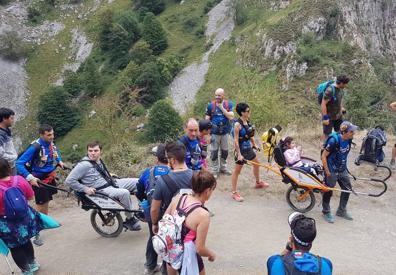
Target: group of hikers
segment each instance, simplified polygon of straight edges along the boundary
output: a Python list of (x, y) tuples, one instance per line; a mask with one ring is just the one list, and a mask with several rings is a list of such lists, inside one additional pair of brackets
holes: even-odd
[[(146, 249), (145, 274), (153, 274), (160, 271), (164, 274), (206, 274), (202, 257), (207, 257), (210, 262), (216, 260), (216, 254), (205, 245), (211, 216), (215, 215), (205, 207), (212, 194), (221, 175), (231, 175), (231, 198), (238, 203), (244, 200), (237, 188), (239, 176), (244, 165), (248, 162), (260, 164), (256, 153), (262, 147), (255, 142), (255, 128), (250, 119), (251, 110), (249, 104), (242, 102), (237, 104), (235, 110), (239, 118), (235, 120), (234, 107), (230, 100), (225, 99), (224, 90), (220, 88), (215, 91), (215, 98), (207, 106), (204, 119), (198, 121), (192, 117), (185, 123), (185, 134), (176, 141), (156, 146), (154, 150), (157, 162), (151, 167), (146, 169), (139, 178), (116, 178), (110, 173), (102, 159), (103, 148), (101, 142), (93, 141), (87, 144), (87, 153), (74, 167), (65, 179), (65, 184), (75, 191), (91, 195), (99, 191), (117, 200), (128, 210), (133, 210), (131, 194), (135, 194), (139, 201), (149, 203), (149, 212), (144, 217), (148, 224), (149, 236)], [(40, 137), (34, 141), (18, 156), (13, 143), (10, 128), (15, 123), (15, 113), (9, 108), (0, 108), (0, 238), (10, 250), (14, 261), (24, 274), (32, 274), (41, 267), (35, 259), (32, 242), (39, 247), (44, 243), (39, 233), (43, 228), (38, 212), (48, 214), (48, 206), (57, 190), (40, 184), (55, 185), (56, 170), (57, 166), (64, 167), (61, 155), (54, 142), (54, 129), (49, 125), (41, 125), (38, 130)], [(338, 183), (343, 190), (350, 190), (351, 184), (348, 176), (347, 159), (353, 137), (359, 127), (343, 119), (344, 109), (342, 102), (343, 90), (350, 80), (342, 74), (335, 82), (324, 83), (318, 96), (321, 105), (323, 132), (322, 138), (323, 146), (321, 157), (326, 185), (333, 187)], [(314, 255), (309, 252), (316, 235), (315, 220), (299, 213), (293, 213), (289, 218), (290, 234), (285, 250), (279, 255), (275, 255), (269, 258), (267, 264), (269, 274), (332, 274), (332, 264), (328, 259)], [(164, 233), (161, 227), (165, 215), (172, 216), (183, 212), (182, 239), (184, 249), (183, 260), (178, 259), (179, 264), (169, 261), (158, 265), (158, 253), (160, 245), (154, 239)], [(316, 167), (301, 163), (302, 151), (295, 143), (293, 137), (287, 137), (283, 140), (285, 158), (289, 166), (299, 167), (308, 173), (317, 173)], [(25, 201), (35, 198), (36, 208), (26, 207), (24, 216), (16, 220), (8, 217), (9, 209), (16, 208), (15, 198), (21, 200), (22, 196)], [(330, 223), (334, 223), (335, 219), (330, 210), (330, 200), (332, 195), (332, 191), (323, 193), (322, 210), (324, 219)], [(349, 220), (354, 220), (346, 208), (350, 193), (342, 193), (336, 215)], [(133, 231), (141, 230), (139, 220), (127, 211), (124, 226)], [(260, 179), (259, 165), (252, 165), (253, 173), (255, 181), (253, 187), (259, 189), (267, 188), (269, 184)], [(233, 139), (235, 163), (232, 173), (227, 164), (230, 135)], [(391, 168), (395, 167), (396, 144), (392, 151)], [(396, 112), (396, 101), (390, 106)]]

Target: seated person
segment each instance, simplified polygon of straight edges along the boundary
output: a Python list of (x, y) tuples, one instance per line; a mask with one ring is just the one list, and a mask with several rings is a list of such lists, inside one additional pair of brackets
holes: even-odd
[(317, 233), (315, 220), (295, 211), (294, 213), (290, 214), (288, 220), (291, 231), (289, 237), (286, 247), (280, 255), (274, 255), (269, 258), (267, 262), (267, 270), (269, 275), (296, 274), (312, 274), (332, 275), (332, 264), (330, 260), (324, 257), (320, 257), (311, 253), (310, 251)]
[[(89, 195), (93, 195), (97, 190), (117, 200), (128, 210), (132, 210), (132, 200), (129, 192), (135, 192), (138, 179), (133, 178), (113, 179), (103, 162), (101, 158), (102, 147), (98, 141), (95, 141), (87, 144), (87, 156), (82, 159), (72, 170), (66, 179), (65, 184), (72, 188), (74, 191), (83, 192)], [(137, 219), (130, 212), (125, 212), (126, 218), (124, 225), (129, 229), (133, 231), (141, 230), (141, 226), (139, 224)]]
[(312, 163), (311, 164), (305, 163), (302, 162), (301, 157), (303, 153), (302, 150), (301, 145), (297, 147), (295, 142), (293, 138), (289, 136), (287, 137), (281, 141), (283, 144), (284, 155), (287, 165), (287, 166), (292, 167), (298, 168), (308, 173), (310, 173), (314, 175), (317, 175), (321, 169), (320, 170), (320, 165)]

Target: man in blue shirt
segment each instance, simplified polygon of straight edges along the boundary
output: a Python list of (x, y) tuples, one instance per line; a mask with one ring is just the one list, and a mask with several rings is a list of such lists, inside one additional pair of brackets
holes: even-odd
[[(325, 173), (325, 184), (330, 187), (335, 187), (336, 183), (338, 182), (342, 190), (351, 190), (351, 184), (347, 168), (347, 158), (350, 150), (353, 137), (358, 127), (347, 121), (344, 121), (340, 126), (340, 132), (332, 134), (327, 138), (321, 158)], [(325, 220), (330, 223), (334, 223), (334, 218), (330, 211), (330, 200), (332, 195), (332, 191), (323, 193), (322, 205), (323, 209), (322, 210)], [(340, 196), (340, 201), (338, 209), (336, 213), (337, 216), (342, 217), (348, 220), (353, 220), (352, 216), (346, 211), (346, 208), (350, 193), (342, 192)]]
[(196, 119), (190, 118), (187, 122), (185, 126), (185, 135), (180, 138), (177, 142), (179, 144), (183, 144), (186, 149), (186, 154), (185, 161), (188, 168), (192, 170), (202, 170), (202, 151), (200, 146), (199, 133), (199, 125)]
[[(170, 170), (168, 166), (168, 161), (166, 157), (165, 148), (165, 144), (161, 144), (153, 149), (153, 152), (157, 158), (157, 162), (155, 166), (151, 168), (146, 169), (142, 174), (139, 179), (137, 186), (138, 191), (136, 195), (140, 200), (148, 199), (151, 203), (151, 199), (155, 190), (156, 181), (160, 176), (168, 174)], [(152, 228), (151, 218), (148, 222), (149, 231), (150, 235), (147, 244), (146, 249), (146, 253), (145, 274), (154, 274), (160, 270), (160, 266), (157, 265), (158, 256), (153, 247), (151, 239), (154, 235)], [(166, 275), (166, 265), (163, 265), (162, 273)]]
[[(222, 88), (218, 88), (215, 92), (215, 100), (209, 103), (206, 110), (205, 119), (211, 120), (212, 124), (211, 137), (211, 149), (212, 171), (216, 178), (220, 172), (227, 175), (231, 175), (231, 171), (229, 171), (227, 167), (228, 147), (228, 138), (231, 131), (232, 126), (230, 121), (234, 119), (233, 106), (232, 102), (224, 99), (224, 91)], [(220, 149), (220, 166), (218, 158), (219, 151)]]
[(288, 242), (284, 251), (279, 255), (274, 255), (269, 258), (267, 262), (268, 275), (298, 274), (302, 275), (306, 274), (315, 275), (328, 275), (332, 274), (332, 264), (330, 260), (326, 258), (317, 256), (310, 253), (311, 248), (316, 235), (316, 227), (315, 220), (295, 211), (289, 216), (288, 220), (291, 231)]
[[(31, 184), (35, 194), (36, 210), (42, 213), (48, 214), (49, 201), (53, 199), (53, 195), (57, 193), (56, 189), (39, 186), (38, 180), (40, 180), (44, 183), (51, 185), (55, 185), (55, 180), (56, 174), (55, 170), (58, 165), (63, 168), (64, 166), (59, 152), (54, 143), (54, 131), (52, 126), (44, 124), (39, 127), (40, 138), (32, 142), (30, 145), (16, 161), (16, 166), (18, 173), (24, 177)], [(43, 243), (41, 239), (37, 238), (34, 242), (37, 245), (42, 245)]]

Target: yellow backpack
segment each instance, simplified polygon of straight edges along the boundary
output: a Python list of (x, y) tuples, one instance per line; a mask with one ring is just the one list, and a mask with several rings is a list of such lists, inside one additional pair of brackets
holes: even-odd
[(282, 129), (281, 126), (277, 125), (275, 127), (271, 128), (267, 131), (263, 133), (262, 137), (263, 145), (263, 151), (264, 155), (268, 157), (268, 161), (270, 161), (273, 154), (274, 149), (277, 144), (277, 141), (279, 133)]

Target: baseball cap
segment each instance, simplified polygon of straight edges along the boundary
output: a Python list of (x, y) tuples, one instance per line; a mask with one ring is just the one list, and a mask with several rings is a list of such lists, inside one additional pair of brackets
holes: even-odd
[(153, 147), (152, 152), (157, 158), (157, 159), (163, 163), (167, 163), (167, 160), (165, 150), (165, 144), (160, 144), (157, 146)]
[(293, 212), (293, 213), (289, 215), (288, 220), (289, 225), (291, 229), (291, 233), (295, 241), (302, 246), (307, 247), (309, 247), (312, 243), (316, 236), (316, 227), (315, 220), (297, 212)]
[(340, 131), (342, 132), (346, 132), (350, 131), (355, 132), (357, 129), (358, 131), (358, 126), (355, 125), (348, 121), (343, 121), (341, 125), (340, 126)]

